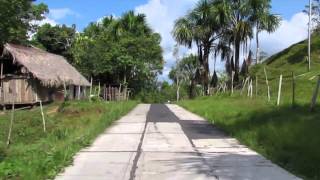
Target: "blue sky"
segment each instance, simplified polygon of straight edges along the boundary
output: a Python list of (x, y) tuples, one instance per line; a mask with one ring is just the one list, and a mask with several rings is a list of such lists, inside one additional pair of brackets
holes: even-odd
[[(162, 38), (161, 45), (164, 51), (163, 55), (166, 62), (163, 75), (158, 78), (161, 80), (168, 80), (168, 74), (172, 66), (175, 66), (175, 60), (172, 55), (173, 48), (175, 43), (171, 35), (172, 28), (176, 19), (182, 16), (195, 5), (198, 0), (88, 0), (38, 0), (37, 3), (42, 2), (48, 5), (50, 12), (42, 23), (61, 24), (65, 24), (69, 25), (76, 24), (78, 31), (82, 31), (90, 22), (94, 22), (105, 16), (112, 15), (119, 16), (129, 10), (134, 10), (135, 12), (147, 14), (146, 15), (148, 23), (153, 29), (155, 31), (161, 34)], [(273, 34), (261, 33), (260, 38), (262, 51), (266, 52), (269, 56), (289, 46), (306, 38), (307, 36), (307, 24), (308, 18), (302, 11), (309, 0), (272, 0), (272, 12), (281, 15), (283, 20), (280, 27)], [(189, 53), (194, 53), (196, 49), (191, 49), (181, 48), (181, 56), (185, 55)], [(218, 70), (223, 70), (224, 63), (218, 61)], [(255, 47), (254, 38), (250, 47), (254, 51)]]
[[(67, 25), (76, 24), (79, 30), (83, 29), (89, 22), (95, 21), (100, 18), (107, 15), (115, 15), (120, 16), (124, 12), (130, 10), (134, 10), (138, 6), (146, 4), (149, 0), (89, 0), (91, 1), (83, 0), (39, 0), (36, 2), (43, 2), (49, 6), (49, 9), (67, 9), (71, 11), (65, 15), (67, 16), (56, 19), (59, 23), (69, 24)], [(273, 12), (280, 14), (286, 19), (289, 19), (294, 14), (301, 11), (305, 5), (309, 2), (306, 0), (273, 0), (272, 2)]]

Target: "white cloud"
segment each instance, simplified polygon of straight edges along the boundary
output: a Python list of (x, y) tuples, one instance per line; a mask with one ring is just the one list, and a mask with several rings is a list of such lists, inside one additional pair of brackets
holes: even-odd
[(46, 17), (46, 18), (40, 21), (35, 21), (34, 24), (36, 24), (40, 26), (44, 25), (45, 24), (49, 24), (53, 26), (57, 25), (59, 23), (55, 21), (55, 20), (48, 17)]
[(49, 17), (55, 20), (57, 20), (65, 18), (67, 16), (73, 16), (78, 17), (81, 15), (76, 12), (68, 8), (60, 8), (58, 9), (50, 9), (49, 13)]
[[(168, 75), (172, 66), (176, 63), (172, 55), (173, 48), (175, 44), (175, 42), (171, 34), (174, 25), (174, 21), (187, 13), (187, 11), (193, 7), (198, 0), (182, 0), (184, 1), (178, 0), (149, 0), (147, 4), (136, 7), (135, 11), (139, 13), (143, 13), (147, 15), (147, 20), (150, 25), (154, 30), (156, 32), (161, 34), (162, 40), (161, 45), (164, 51), (164, 57), (166, 62), (164, 70), (163, 75), (158, 78), (161, 80), (168, 80)], [(186, 50), (181, 50), (184, 52)]]
[[(262, 50), (266, 52), (270, 55), (271, 55), (284, 49), (288, 47), (293, 44), (303, 40), (307, 38), (308, 29), (307, 28), (308, 20), (308, 16), (305, 14), (301, 12), (301, 13), (294, 14), (290, 20), (282, 20), (280, 27), (274, 33), (270, 34), (266, 32), (262, 32), (261, 35), (260, 42), (261, 40), (261, 46)], [(254, 47), (256, 47), (255, 42), (253, 46)]]

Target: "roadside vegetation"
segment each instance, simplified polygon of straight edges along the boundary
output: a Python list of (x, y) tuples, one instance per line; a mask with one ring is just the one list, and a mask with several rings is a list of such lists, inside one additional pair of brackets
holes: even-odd
[(60, 104), (55, 103), (44, 107), (47, 131), (45, 134), (42, 128), (42, 120), (39, 107), (29, 110), (16, 110), (11, 139), (11, 143), (7, 148), (6, 143), (10, 121), (10, 111), (0, 116), (0, 179), (51, 179), (56, 175), (66, 166), (71, 163), (74, 155), (82, 148), (89, 145), (94, 139), (116, 120), (130, 111), (137, 103), (136, 101), (120, 102), (113, 103), (111, 102), (97, 102), (77, 101), (73, 102), (67, 102)]
[[(215, 125), (219, 127), (246, 145), (264, 155), (269, 159), (293, 173), (305, 179), (320, 179), (319, 165), (320, 157), (319, 153), (320, 149), (320, 140), (318, 128), (320, 124), (320, 112), (319, 99), (314, 112), (311, 112), (310, 107), (312, 97), (318, 79), (320, 64), (319, 52), (320, 38), (319, 34), (314, 34), (312, 40), (312, 67), (310, 72), (307, 71), (307, 61), (305, 57), (305, 53), (307, 48), (307, 41), (299, 42), (271, 57), (261, 64), (256, 65), (250, 68), (249, 76), (253, 78), (258, 77), (258, 90), (256, 96), (256, 87), (254, 82), (253, 97), (247, 97), (247, 85), (241, 96), (241, 89), (236, 90), (232, 95), (230, 90), (216, 93), (211, 97), (199, 97), (193, 100), (184, 100), (178, 103), (182, 106), (191, 111), (202, 116)], [(279, 76), (282, 74), (284, 78), (283, 81), (280, 106), (276, 105), (278, 93), (279, 81)], [(270, 86), (271, 99), (268, 101), (266, 81), (265, 79), (264, 68), (266, 69)], [(292, 98), (293, 92), (292, 85), (292, 72), (295, 76), (295, 102), (293, 105)]]
[(320, 179), (320, 164), (319, 166), (320, 157), (319, 153), (320, 149), (320, 140), (318, 127), (320, 126), (320, 110), (310, 114), (309, 105), (297, 105), (293, 110), (291, 106), (285, 105), (278, 107), (269, 103), (264, 99), (259, 98), (251, 99), (244, 97), (231, 97), (228, 95), (221, 95), (212, 97), (204, 97), (193, 100), (182, 101), (178, 104), (189, 110), (204, 117), (210, 122), (224, 130), (230, 135), (236, 138), (242, 143), (248, 146), (289, 171), (305, 179)]

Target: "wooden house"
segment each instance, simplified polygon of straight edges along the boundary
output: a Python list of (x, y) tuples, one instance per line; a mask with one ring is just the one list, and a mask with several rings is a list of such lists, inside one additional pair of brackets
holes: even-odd
[(1, 63), (0, 88), (0, 105), (13, 104), (11, 103), (20, 104), (32, 104), (40, 101), (47, 102), (58, 100), (63, 100), (66, 93), (70, 99), (80, 99), (85, 97), (86, 88), (90, 86), (90, 84), (73, 66), (68, 63), (64, 57), (46, 52), (46, 51), (33, 47), (29, 47), (11, 44), (5, 44), (2, 55), (0, 59)]

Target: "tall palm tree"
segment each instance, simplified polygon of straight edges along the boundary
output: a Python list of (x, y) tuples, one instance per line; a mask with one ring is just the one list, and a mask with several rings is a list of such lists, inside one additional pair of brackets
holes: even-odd
[[(249, 0), (218, 0), (221, 5), (227, 11), (226, 13), (228, 16), (228, 23), (227, 27), (223, 31), (223, 35), (220, 39), (224, 45), (229, 46), (229, 49), (224, 48), (225, 54), (227, 52), (226, 56), (222, 57), (223, 60), (226, 60), (226, 67), (229, 72), (230, 76), (232, 71), (234, 71), (234, 78), (235, 82), (239, 82), (240, 62), (240, 56), (241, 46), (246, 46), (248, 41), (253, 38), (253, 27), (251, 21), (249, 21), (251, 10)], [(225, 51), (226, 50), (233, 50), (231, 51)]]
[(193, 44), (197, 46), (198, 58), (200, 65), (199, 72), (200, 70), (202, 84), (205, 92), (209, 95), (209, 77), (210, 73), (209, 66), (209, 58), (210, 52), (214, 46), (217, 39), (221, 36), (223, 27), (225, 26), (227, 16), (220, 6), (219, 7), (216, 0), (200, 0), (194, 9), (185, 16), (177, 20), (175, 23), (173, 31), (173, 36), (178, 43), (187, 47), (191, 48)]
[(268, 31), (266, 32), (270, 33), (274, 32), (277, 29), (280, 24), (280, 17), (276, 15), (270, 13), (271, 5), (271, 0), (250, 0), (250, 5), (252, 9), (251, 15), (250, 19), (255, 26), (256, 30), (256, 35), (255, 33), (256, 39), (256, 63), (260, 63), (260, 48), (259, 37), (259, 33), (263, 31)]

